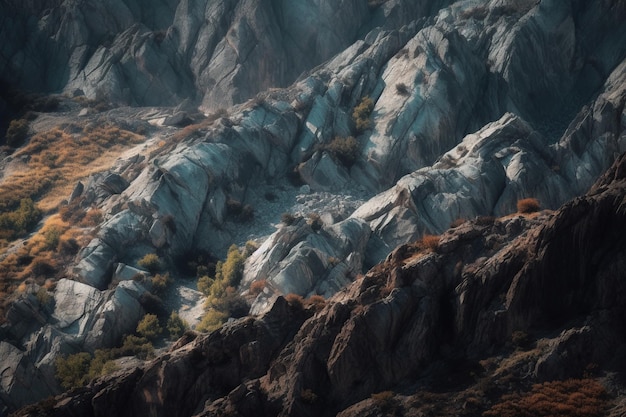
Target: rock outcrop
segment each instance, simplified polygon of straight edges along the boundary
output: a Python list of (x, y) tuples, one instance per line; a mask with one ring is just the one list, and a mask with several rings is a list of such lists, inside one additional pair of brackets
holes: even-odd
[[(587, 195), (574, 199), (555, 212), (467, 222), (443, 234), (437, 242), (420, 242), (400, 246), (382, 263), (328, 301), (327, 305), (313, 315), (311, 308), (289, 306), (281, 296), (263, 317), (240, 319), (171, 352), (143, 368), (131, 370), (94, 382), (85, 389), (63, 395), (48, 410), (49, 415), (100, 415), (115, 412), (119, 415), (214, 415), (227, 412), (243, 416), (276, 415), (333, 415), (352, 416), (361, 409), (355, 403), (371, 404), (370, 394), (390, 389), (412, 395), (428, 389), (435, 381), (451, 376), (454, 370), (445, 366), (446, 361), (464, 362), (505, 355), (510, 363), (517, 363), (532, 381), (582, 376), (591, 362), (602, 369), (623, 371), (623, 359), (617, 354), (626, 342), (621, 332), (626, 314), (624, 307), (626, 243), (621, 232), (626, 225), (626, 159), (624, 155)], [(513, 355), (510, 338), (517, 332), (537, 342), (532, 355)], [(500, 376), (483, 369), (486, 375), (483, 385)], [(32, 415), (37, 409), (25, 409), (17, 415)], [(479, 415), (487, 404), (476, 410)]]
[(7, 320), (2, 327), (4, 333), (0, 345), (2, 384), (1, 398), (4, 409), (14, 409), (60, 392), (61, 388), (56, 378), (55, 361), (59, 356), (84, 351), (93, 352), (97, 349), (116, 346), (124, 335), (134, 331), (138, 322), (145, 313), (140, 301), (147, 290), (137, 281), (123, 281), (113, 290), (103, 292), (91, 286), (62, 278), (57, 284), (53, 297), (43, 289), (26, 292), (24, 297), (15, 302), (7, 314)]

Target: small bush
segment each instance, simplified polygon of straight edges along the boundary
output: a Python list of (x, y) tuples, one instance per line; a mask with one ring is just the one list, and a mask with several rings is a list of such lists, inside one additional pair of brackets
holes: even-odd
[(140, 359), (148, 359), (154, 356), (154, 348), (152, 344), (149, 340), (144, 337), (140, 337), (133, 335), (127, 335), (124, 339), (122, 346), (118, 350), (120, 356), (136, 356)]
[(254, 210), (252, 206), (248, 204), (244, 205), (240, 202), (233, 199), (229, 199), (226, 203), (226, 213), (228, 217), (232, 219), (236, 222), (243, 223), (250, 221), (254, 218)]
[(250, 289), (249, 287), (250, 294), (256, 296), (262, 292), (266, 286), (267, 284), (267, 280), (265, 279), (260, 279), (262, 280), (253, 281), (250, 285)]
[(329, 152), (334, 157), (338, 159), (344, 166), (348, 167), (352, 166), (359, 156), (359, 145), (357, 140), (352, 136), (347, 137), (335, 137), (331, 142), (320, 147), (320, 149)]
[(296, 218), (293, 214), (289, 213), (283, 213), (281, 216), (281, 223), (285, 224), (285, 225), (289, 226), (295, 223), (296, 219)]
[(50, 276), (57, 272), (56, 271), (55, 267), (47, 260), (43, 258), (35, 258), (31, 265), (31, 269), (32, 273), (36, 276)]
[(55, 361), (56, 378), (58, 379), (62, 387), (67, 390), (83, 386), (89, 381), (89, 370), (91, 359), (91, 355), (85, 352), (75, 354), (64, 357), (58, 357)]
[(77, 254), (80, 248), (80, 246), (77, 241), (73, 237), (68, 239), (61, 239), (58, 244), (57, 248), (57, 252), (62, 255), (67, 256), (73, 256)]
[(200, 332), (208, 332), (213, 331), (221, 327), (228, 317), (226, 313), (216, 310), (212, 309), (207, 311), (201, 320), (196, 327), (196, 330)]
[(535, 198), (527, 198), (517, 201), (517, 212), (524, 214), (532, 213), (536, 212), (540, 210), (540, 205), (539, 201)]
[(254, 253), (255, 251), (259, 249), (259, 244), (253, 240), (248, 240), (245, 245), (243, 253), (243, 256), (247, 258), (248, 257)]
[(439, 248), (440, 236), (436, 235), (427, 235), (429, 234), (422, 236), (421, 242), (421, 246), (422, 246), (426, 249), (430, 250), (435, 251)]
[(400, 95), (403, 96), (409, 96), (410, 94), (410, 92), (406, 84), (403, 83), (399, 83), (395, 85), (396, 92)]
[(315, 310), (316, 311), (320, 311), (326, 304), (326, 300), (323, 296), (319, 295), (313, 295), (304, 301), (307, 306), (312, 306)]
[(8, 212), (0, 213), (0, 239), (9, 239), (11, 240), (28, 232), (35, 226), (41, 217), (41, 212), (35, 206), (32, 199), (26, 198), (21, 200), (17, 209)]
[(303, 309), (304, 307), (304, 300), (302, 296), (294, 293), (290, 293), (284, 296), (285, 299), (289, 305), (295, 308)]
[(115, 357), (116, 349), (100, 349), (96, 350), (93, 358), (90, 363), (88, 375), (89, 375), (89, 379), (94, 379), (101, 376), (109, 374), (117, 370), (117, 366), (114, 361)]
[(58, 246), (60, 242), (61, 231), (57, 227), (52, 227), (44, 232), (44, 250), (55, 250)]
[(12, 120), (9, 125), (8, 129), (6, 133), (6, 141), (7, 145), (13, 148), (17, 148), (23, 143), (27, 136), (29, 127), (28, 124), (28, 120), (24, 119), (18, 120)]
[(214, 279), (213, 279), (207, 275), (204, 275), (198, 279), (197, 286), (198, 291), (202, 292), (205, 295), (209, 295), (209, 292), (212, 285), (214, 281)]
[(358, 105), (354, 108), (352, 116), (356, 127), (357, 132), (360, 133), (370, 128), (371, 124), (371, 118), (370, 120), (371, 113), (374, 107), (374, 104), (371, 98), (366, 96), (361, 99)]
[(179, 338), (188, 328), (187, 323), (181, 318), (177, 312), (173, 311), (170, 316), (167, 322), (166, 327), (167, 330), (171, 339), (175, 340)]
[(160, 294), (170, 285), (172, 281), (168, 272), (164, 274), (157, 274), (151, 278), (152, 288), (155, 293)]
[(228, 286), (237, 286), (242, 279), (245, 259), (236, 245), (230, 245), (226, 259), (221, 265), (220, 276), (216, 272), (216, 278), (224, 280)]
[(141, 321), (137, 324), (136, 332), (141, 336), (149, 340), (154, 340), (162, 333), (162, 329), (159, 323), (157, 316), (153, 314), (146, 314)]
[(157, 272), (161, 269), (161, 262), (158, 256), (154, 253), (147, 254), (138, 261), (138, 265), (143, 268), (150, 272), (151, 274), (155, 274)]
[(156, 295), (149, 292), (147, 292), (140, 295), (139, 302), (146, 312), (154, 314), (163, 314), (164, 310), (163, 300)]

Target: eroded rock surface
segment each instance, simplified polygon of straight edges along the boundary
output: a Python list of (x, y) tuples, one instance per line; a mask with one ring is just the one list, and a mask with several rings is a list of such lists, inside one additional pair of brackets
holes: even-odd
[[(94, 382), (86, 389), (58, 397), (50, 415), (63, 415), (80, 410), (83, 415), (97, 415), (114, 410), (122, 415), (213, 415), (226, 411), (244, 415), (356, 415), (371, 401), (370, 394), (390, 389), (410, 395), (434, 383), (432, 371), (439, 373), (435, 380), (454, 375), (445, 361), (469, 361), (494, 355), (511, 355), (510, 340), (516, 331), (536, 340), (536, 354), (510, 356), (509, 362), (530, 370), (524, 378), (533, 381), (582, 376), (589, 363), (619, 372), (624, 362), (617, 354), (626, 343), (620, 331), (626, 312), (621, 301), (625, 287), (626, 246), (621, 232), (626, 224), (626, 176), (624, 155), (588, 195), (574, 199), (555, 212), (467, 222), (444, 233), (436, 244), (418, 243), (400, 246), (382, 263), (328, 301), (322, 310), (311, 316), (313, 310), (288, 305), (280, 296), (270, 311), (260, 318), (244, 318), (225, 325), (222, 329), (164, 355), (148, 366)], [(601, 337), (602, 343), (590, 343), (596, 337)], [(32, 415), (27, 409), (17, 415)]]

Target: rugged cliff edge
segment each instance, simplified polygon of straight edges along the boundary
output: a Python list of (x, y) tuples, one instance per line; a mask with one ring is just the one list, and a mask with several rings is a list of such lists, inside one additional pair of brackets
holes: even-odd
[[(208, 335), (195, 335), (150, 363), (91, 383), (86, 387), (22, 411), (17, 415), (35, 415), (45, 409), (46, 415), (125, 415), (177, 416), (226, 414), (244, 416), (360, 415), (372, 406), (371, 394), (392, 389), (391, 402), (406, 415), (421, 415), (419, 408), (409, 406), (406, 400), (432, 390), (451, 399), (446, 408), (462, 415), (476, 415), (498, 401), (498, 393), (526, 387), (535, 382), (581, 377), (586, 373), (625, 375), (623, 328), (626, 312), (623, 302), (625, 288), (626, 239), (622, 232), (626, 226), (626, 158), (624, 154), (587, 194), (571, 201), (555, 212), (546, 211), (530, 217), (519, 215), (466, 222), (445, 232), (436, 243), (415, 242), (399, 247), (383, 262), (321, 306), (306, 306), (279, 298), (264, 316), (239, 319)], [(475, 388), (476, 380), (469, 376), (470, 369), (484, 390), (468, 408), (456, 396)], [(511, 347), (512, 339), (522, 347)]]

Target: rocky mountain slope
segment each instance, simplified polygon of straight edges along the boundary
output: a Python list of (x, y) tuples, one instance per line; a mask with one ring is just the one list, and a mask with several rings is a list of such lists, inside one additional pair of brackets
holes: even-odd
[[(624, 155), (587, 193), (553, 212), (469, 221), (445, 232), (434, 244), (425, 240), (400, 246), (382, 263), (321, 305), (278, 298), (266, 314), (237, 320), (208, 335), (191, 334), (171, 350), (146, 365), (113, 375), (40, 405), (23, 410), (17, 415), (38, 415), (44, 406), (46, 415), (175, 415), (299, 416), (314, 415), (376, 415), (390, 406), (402, 415), (432, 415), (422, 397), (431, 391), (445, 415), (478, 415), (499, 402), (501, 394), (517, 389), (526, 390), (535, 382), (585, 377), (590, 385), (599, 370), (623, 375), (625, 365), (623, 329), (626, 312), (624, 308), (626, 241), (622, 232), (626, 224), (626, 159)], [(618, 416), (624, 405), (611, 399), (625, 388), (616, 377), (600, 410)], [(390, 390), (384, 397), (371, 395)]]
[[(10, 1), (0, 3), (0, 80), (6, 87), (0, 97), (1, 122), (34, 116), (23, 142), (2, 149), (0, 192), (16, 181), (16, 174), (43, 159), (41, 136), (77, 149), (114, 125), (108, 146), (126, 141), (116, 160), (100, 160), (90, 176), (74, 184), (73, 192), (50, 197), (62, 188), (40, 187), (28, 195), (54, 217), (56, 212), (100, 215), (90, 226), (69, 229), (80, 234), (77, 250), (56, 259), (53, 270), (33, 267), (39, 235), (48, 233), (45, 223), (38, 236), (7, 243), (0, 260), (14, 260), (4, 279), (25, 284), (5, 299), (7, 316), (0, 330), (1, 398), (5, 412), (60, 392), (54, 361), (62, 355), (118, 346), (123, 336), (132, 333), (156, 292), (139, 260), (146, 254), (156, 254), (175, 282), (161, 316), (174, 309), (196, 323), (204, 297), (189, 272), (188, 261), (224, 258), (232, 243), (243, 247), (251, 238), (260, 247), (248, 259), (237, 292), (247, 296), (255, 317), (227, 325), (121, 378), (112, 390), (129, 396), (119, 410), (174, 412), (146, 399), (174, 395), (183, 415), (235, 408), (243, 416), (263, 406), (268, 414), (364, 412), (359, 402), (376, 392), (402, 385), (412, 394), (388, 400), (404, 408), (416, 391), (411, 384), (437, 384), (436, 370), (422, 372), (422, 365), (437, 360), (438, 367), (454, 359), (477, 360), (478, 352), (505, 352), (506, 342), (518, 330), (539, 341), (529, 357), (551, 355), (551, 369), (540, 381), (556, 377), (559, 331), (569, 329), (570, 338), (593, 341), (596, 319), (612, 353), (622, 342), (612, 335), (614, 315), (606, 323), (594, 316), (588, 331), (580, 321), (575, 326), (564, 322), (613, 307), (610, 297), (619, 293), (619, 281), (586, 291), (604, 279), (604, 264), (617, 269), (624, 243), (608, 231), (619, 230), (620, 206), (604, 205), (602, 229), (568, 230), (557, 219), (586, 213), (597, 194), (569, 203), (555, 215), (544, 211), (538, 218), (505, 217), (516, 210), (518, 200), (536, 197), (543, 208), (554, 209), (586, 192), (626, 148), (626, 4), (622, 1)], [(165, 394), (159, 365), (176, 373), (189, 363), (201, 364), (187, 390)], [(11, 89), (63, 93), (53, 96), (59, 107), (47, 114), (45, 105), (24, 114), (23, 96)], [(94, 384), (67, 407), (86, 407), (97, 414), (112, 401)], [(335, 297), (321, 312), (287, 303), (279, 295)], [(430, 255), (414, 255), (422, 236), (443, 234)], [(543, 246), (561, 245), (579, 263), (565, 261)], [(603, 229), (616, 244), (586, 246)], [(321, 401), (307, 411), (298, 397), (305, 391)], [(53, 154), (44, 164), (51, 171), (68, 158)], [(570, 289), (560, 269), (581, 280)], [(234, 345), (247, 347), (237, 360), (230, 357)], [(619, 183), (606, 185), (619, 201)], [(244, 379), (254, 381), (223, 397)], [(493, 403), (495, 396), (481, 399), (482, 409)], [(556, 237), (579, 233), (573, 243)], [(359, 326), (376, 330), (364, 336)], [(54, 176), (57, 185), (68, 171)], [(469, 220), (451, 232), (449, 226)], [(538, 323), (553, 320), (545, 330)]]

